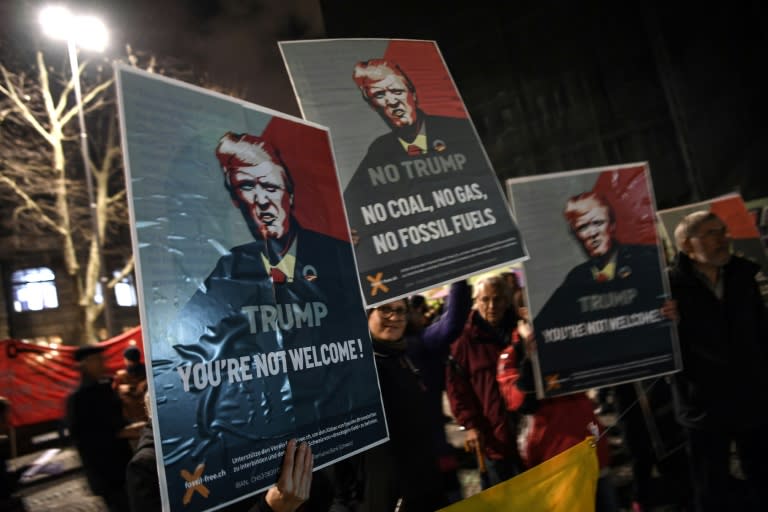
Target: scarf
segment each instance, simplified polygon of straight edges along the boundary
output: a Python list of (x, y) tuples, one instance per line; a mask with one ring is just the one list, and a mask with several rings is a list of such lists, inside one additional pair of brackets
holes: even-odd
[(387, 357), (398, 357), (404, 354), (407, 346), (405, 338), (402, 338), (396, 341), (383, 341), (372, 338), (374, 351), (376, 355)]

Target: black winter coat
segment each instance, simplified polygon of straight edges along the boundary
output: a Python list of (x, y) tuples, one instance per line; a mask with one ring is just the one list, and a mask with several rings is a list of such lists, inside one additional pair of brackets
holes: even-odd
[(161, 504), (158, 474), (155, 455), (154, 438), (152, 428), (148, 425), (143, 429), (134, 454), (126, 469), (126, 489), (129, 499), (131, 512), (146, 512), (156, 510), (161, 510)]
[(67, 398), (67, 423), (71, 437), (78, 450), (89, 485), (94, 494), (99, 495), (109, 494), (125, 486), (125, 469), (132, 455), (131, 449), (127, 440), (118, 438), (119, 431), (127, 424), (122, 415), (122, 403), (108, 381), (93, 381), (84, 377), (79, 387)]
[(373, 448), (356, 457), (337, 463), (333, 467), (337, 498), (332, 511), (377, 512), (395, 510), (401, 499), (399, 510), (403, 512), (431, 512), (445, 506), (441, 477), (433, 447), (430, 422), (438, 419), (429, 417), (424, 387), (418, 371), (404, 351), (405, 343), (399, 350), (390, 347), (389, 343), (374, 341), (376, 364), (389, 433), (390, 441)]
[(675, 375), (673, 391), (678, 422), (686, 427), (718, 432), (736, 432), (748, 430), (768, 424), (768, 391), (763, 376), (768, 368), (768, 317), (755, 277), (760, 267), (746, 259), (734, 256), (721, 270), (724, 288), (723, 300), (719, 300), (716, 296), (696, 274), (691, 259), (681, 253), (669, 274), (673, 298), (677, 300), (680, 318), (678, 329), (683, 362), (683, 372)]

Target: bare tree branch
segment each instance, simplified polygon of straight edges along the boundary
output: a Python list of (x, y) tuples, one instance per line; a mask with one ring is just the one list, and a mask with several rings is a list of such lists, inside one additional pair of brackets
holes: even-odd
[(125, 200), (127, 194), (125, 189), (123, 189), (112, 195), (108, 200), (108, 204), (111, 206), (116, 203), (121, 202)]
[[(92, 101), (100, 94), (107, 90), (113, 84), (113, 79), (110, 79), (98, 85), (83, 95), (82, 102), (84, 107), (89, 105), (88, 104)], [(66, 125), (78, 112), (78, 106), (75, 105), (64, 114), (61, 116), (60, 121), (62, 126)]]
[(0, 92), (10, 99), (14, 106), (14, 111), (20, 115), (31, 126), (50, 144), (53, 144), (50, 134), (46, 129), (36, 118), (25, 103), (20, 98), (15, 87), (10, 78), (9, 73), (4, 66), (0, 64), (0, 72), (2, 72), (3, 77), (6, 87), (0, 86)]
[(122, 269), (112, 279), (108, 281), (107, 286), (108, 289), (113, 289), (117, 283), (121, 282), (124, 278), (133, 272), (134, 268), (134, 257), (132, 254), (131, 256)]
[[(23, 190), (17, 186), (16, 182), (4, 175), (0, 175), (0, 183), (2, 183), (9, 187), (11, 191), (15, 193), (23, 202), (22, 208), (31, 210), (37, 212), (39, 215), (39, 220), (59, 234), (65, 236), (66, 234), (56, 222), (43, 212), (42, 208)], [(17, 216), (15, 212), (13, 216)]]
[[(75, 83), (74, 81), (74, 77), (69, 77), (71, 78), (64, 83), (64, 87), (62, 91), (59, 96), (59, 100), (56, 106), (55, 110), (56, 116), (60, 118), (66, 107), (68, 103), (68, 99), (74, 88)], [(83, 61), (79, 67), (79, 73), (82, 74), (87, 64), (87, 61)]]
[[(105, 254), (125, 254), (128, 214), (112, 76), (86, 61), (81, 62), (78, 71), (84, 79), (82, 105), (72, 105), (72, 93), (77, 83), (67, 70), (46, 66), (43, 52), (37, 52), (27, 69), (13, 70), (0, 63), (0, 211), (0, 226), (17, 237), (56, 234), (66, 270), (77, 285), (77, 299), (83, 318), (81, 339), (94, 341), (97, 322), (106, 302), (97, 304), (94, 299), (98, 283), (111, 269), (103, 268)], [(174, 75), (190, 81), (197, 81), (193, 72), (184, 62), (168, 59), (159, 60), (152, 54), (136, 52), (128, 46), (128, 58), (132, 65), (154, 72)], [(89, 142), (86, 154), (81, 154), (76, 131), (70, 125), (80, 108), (88, 116)], [(116, 276), (111, 276), (103, 283), (110, 290), (135, 269), (132, 256)], [(81, 163), (84, 157), (92, 172), (94, 203), (92, 208)]]

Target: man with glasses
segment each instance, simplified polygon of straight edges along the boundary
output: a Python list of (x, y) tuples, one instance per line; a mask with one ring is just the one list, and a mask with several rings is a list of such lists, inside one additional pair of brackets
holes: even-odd
[[(731, 254), (727, 227), (716, 214), (705, 211), (688, 214), (677, 226), (674, 233), (678, 254), (670, 275), (673, 298), (678, 301), (679, 321), (678, 328), (684, 370), (675, 376), (673, 389), (677, 420), (687, 430), (689, 463), (696, 511), (749, 510), (768, 510), (768, 406), (768, 395), (763, 375), (768, 364), (768, 316), (756, 281), (759, 265)], [(748, 502), (735, 505), (729, 498), (730, 484), (730, 452), (732, 442), (736, 447), (749, 489)]]

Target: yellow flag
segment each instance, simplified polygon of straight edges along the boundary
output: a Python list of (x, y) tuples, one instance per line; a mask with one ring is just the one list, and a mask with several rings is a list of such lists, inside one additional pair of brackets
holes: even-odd
[(595, 448), (591, 445), (593, 438), (588, 439), (537, 466), (511, 479), (490, 488), (480, 493), (441, 510), (445, 512), (487, 512), (510, 511), (533, 512), (594, 512), (597, 481), (599, 474), (598, 462)]

